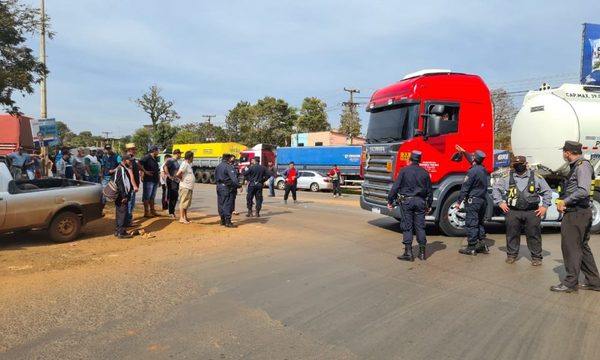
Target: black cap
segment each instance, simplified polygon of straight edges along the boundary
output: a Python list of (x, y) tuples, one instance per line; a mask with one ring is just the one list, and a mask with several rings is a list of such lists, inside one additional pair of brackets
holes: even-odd
[(474, 154), (474, 160), (479, 163), (484, 162), (482, 161), (486, 158), (486, 154), (482, 151), (480, 150), (476, 150)]
[(514, 156), (512, 160), (512, 164), (525, 164), (527, 161), (525, 156)]
[(578, 142), (574, 141), (565, 141), (564, 145), (562, 148), (558, 148), (564, 151), (569, 151), (575, 153), (581, 153), (582, 151), (582, 144)]
[(410, 158), (411, 161), (420, 162), (422, 157), (422, 152), (417, 150), (413, 150), (411, 153)]
[(156, 145), (151, 145), (149, 149), (149, 152), (159, 151), (159, 147)]
[(181, 150), (177, 149), (176, 148), (173, 152), (173, 154), (181, 154)]

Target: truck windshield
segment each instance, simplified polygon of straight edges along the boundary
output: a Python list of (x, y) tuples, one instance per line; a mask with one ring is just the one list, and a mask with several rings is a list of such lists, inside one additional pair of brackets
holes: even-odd
[(380, 110), (375, 110), (371, 113), (366, 137), (368, 143), (386, 143), (395, 142), (412, 138), (418, 122), (419, 108), (419, 104), (409, 104), (405, 105), (384, 108)]
[(242, 153), (240, 156), (239, 162), (240, 161), (242, 163), (249, 162), (249, 154), (245, 153)]

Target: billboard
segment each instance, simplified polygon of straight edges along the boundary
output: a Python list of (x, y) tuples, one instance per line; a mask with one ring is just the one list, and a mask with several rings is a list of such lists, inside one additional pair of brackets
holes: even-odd
[(580, 78), (581, 84), (594, 85), (600, 85), (600, 24), (593, 24), (585, 23), (583, 31), (582, 57), (581, 66), (581, 74)]
[(36, 146), (40, 146), (41, 143), (46, 146), (52, 146), (58, 144), (58, 137), (56, 123), (55, 118), (49, 119), (31, 119), (31, 129), (33, 138)]

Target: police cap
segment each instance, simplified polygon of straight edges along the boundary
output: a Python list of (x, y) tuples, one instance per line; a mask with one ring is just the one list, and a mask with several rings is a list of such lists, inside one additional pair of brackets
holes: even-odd
[(580, 154), (582, 151), (582, 144), (578, 142), (574, 141), (565, 141), (564, 145), (562, 148), (558, 148), (564, 151), (568, 151), (574, 153)]
[(420, 162), (422, 157), (422, 152), (417, 150), (413, 150), (411, 153), (410, 160), (416, 162)]
[(479, 163), (484, 162), (482, 161), (486, 158), (486, 154), (482, 151), (480, 150), (476, 150), (474, 154), (474, 160)]
[(512, 160), (512, 164), (525, 164), (527, 161), (525, 156), (514, 156)]

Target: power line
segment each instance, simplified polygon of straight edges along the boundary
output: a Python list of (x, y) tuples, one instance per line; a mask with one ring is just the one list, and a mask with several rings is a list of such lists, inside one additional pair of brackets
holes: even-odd
[(207, 118), (208, 125), (209, 124), (211, 124), (211, 119), (216, 117), (216, 115), (202, 115), (203, 118)]

